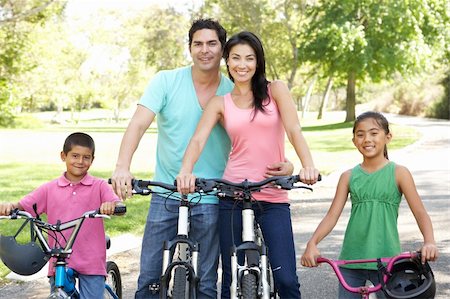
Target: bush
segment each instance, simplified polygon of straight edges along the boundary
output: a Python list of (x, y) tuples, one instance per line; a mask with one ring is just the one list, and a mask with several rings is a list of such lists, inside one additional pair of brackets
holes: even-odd
[(441, 98), (441, 99), (433, 103), (431, 107), (427, 110), (426, 115), (426, 116), (434, 118), (445, 119), (450, 119), (450, 68), (447, 72), (446, 76), (441, 82), (444, 88), (444, 94)]

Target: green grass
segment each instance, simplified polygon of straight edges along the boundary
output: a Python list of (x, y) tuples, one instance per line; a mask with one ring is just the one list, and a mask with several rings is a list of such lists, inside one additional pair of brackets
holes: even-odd
[[(329, 123), (317, 124), (317, 121), (308, 121), (302, 121), (304, 134), (313, 155), (317, 167), (324, 175), (339, 169), (344, 166), (350, 167), (362, 160), (361, 156), (352, 144), (352, 123)], [(58, 177), (61, 173), (63, 165), (54, 164), (0, 163), (0, 202), (17, 202), (21, 198), (43, 183)], [(107, 234), (111, 236), (127, 233), (142, 235), (149, 205), (150, 197), (137, 196), (126, 201), (127, 213), (124, 217), (113, 217), (105, 222)], [(409, 127), (392, 125), (391, 129), (394, 137), (389, 146), (389, 150), (397, 150), (416, 141), (419, 137), (418, 132)], [(14, 234), (19, 226), (19, 222), (2, 220), (0, 224), (0, 234), (9, 235)], [(124, 127), (83, 127), (82, 130), (89, 132), (116, 132), (123, 135)], [(112, 170), (95, 170), (95, 163), (90, 173), (95, 176), (106, 179), (111, 175)], [(293, 161), (297, 161), (294, 150), (288, 141), (286, 147), (287, 157)], [(0, 284), (9, 270), (0, 262)], [(147, 172), (135, 172), (134, 175), (139, 178), (150, 178)], [(56, 127), (51, 130), (61, 130)], [(27, 237), (22, 235), (20, 240)], [(76, 127), (78, 131), (81, 127)]]

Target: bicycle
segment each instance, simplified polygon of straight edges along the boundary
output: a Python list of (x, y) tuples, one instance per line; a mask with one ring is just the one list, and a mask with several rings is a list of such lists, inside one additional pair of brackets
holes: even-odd
[[(189, 221), (190, 209), (193, 202), (188, 199), (187, 195), (181, 195), (178, 210), (178, 223), (177, 234), (173, 239), (164, 241), (163, 246), (162, 270), (159, 284), (153, 284), (149, 286), (150, 290), (155, 293), (159, 291), (161, 298), (183, 299), (188, 298), (196, 298), (199, 279), (198, 276), (198, 263), (199, 247), (198, 243), (189, 236)], [(134, 179), (132, 182), (132, 194), (149, 195), (153, 193), (162, 194), (167, 194), (167, 198), (176, 194), (177, 186), (155, 181)], [(156, 192), (149, 188), (151, 186), (165, 188), (170, 193), (162, 192)]]
[[(343, 260), (334, 260), (324, 257), (317, 257), (317, 263), (326, 263), (330, 265), (334, 271), (341, 285), (349, 292), (360, 294), (362, 299), (368, 299), (370, 294), (382, 290), (388, 298), (434, 298), (436, 290), (434, 275), (428, 263), (422, 264), (421, 259), (420, 252), (403, 252), (396, 256), (373, 259)], [(377, 263), (379, 279), (381, 282), (374, 286), (368, 286), (352, 287), (346, 282), (340, 270), (340, 266), (352, 264), (361, 264), (362, 263)]]
[[(293, 176), (276, 176), (265, 179), (259, 182), (252, 182), (245, 180), (239, 183), (235, 183), (222, 179), (204, 179), (200, 178), (196, 179), (196, 187), (199, 192), (208, 194), (214, 192), (221, 199), (241, 200), (243, 205), (242, 214), (242, 245), (231, 247), (231, 263), (232, 279), (230, 289), (230, 298), (276, 298), (277, 294), (274, 283), (272, 270), (268, 256), (268, 249), (264, 241), (261, 229), (255, 218), (254, 211), (252, 207), (252, 193), (260, 191), (263, 188), (269, 188), (274, 187), (289, 190), (299, 188), (307, 189), (311, 191), (313, 189), (304, 185), (297, 186), (293, 184), (300, 182), (298, 174)], [(238, 261), (238, 253), (243, 253), (245, 258), (241, 265)]]
[[(99, 210), (85, 212), (82, 216), (63, 223), (51, 224), (41, 220), (39, 216), (33, 217), (30, 213), (16, 209), (11, 212), (9, 216), (0, 216), (0, 219), (8, 219), (12, 220), (21, 219), (26, 219), (14, 236), (0, 236), (0, 250), (1, 259), (10, 270), (21, 275), (30, 275), (39, 271), (47, 262), (51, 258), (56, 258), (55, 267), (54, 286), (48, 298), (79, 298), (79, 294), (76, 283), (77, 272), (74, 269), (67, 267), (67, 260), (72, 253), (72, 247), (76, 240), (78, 233), (84, 222), (87, 218), (111, 218), (107, 215), (100, 214)], [(116, 263), (112, 261), (107, 261), (107, 277), (105, 281), (105, 290), (104, 294), (105, 298), (111, 298), (118, 299), (122, 297), (122, 287), (120, 271)], [(16, 242), (15, 238), (28, 223), (30, 224), (31, 242), (25, 245), (20, 245)], [(126, 207), (122, 205), (115, 207), (114, 215), (123, 215), (126, 211)], [(54, 248), (50, 247), (45, 235), (52, 238), (56, 241)], [(74, 228), (67, 239), (63, 236), (62, 232)], [(109, 238), (107, 238), (107, 248), (109, 248), (111, 243)], [(66, 241), (65, 246), (60, 240)]]

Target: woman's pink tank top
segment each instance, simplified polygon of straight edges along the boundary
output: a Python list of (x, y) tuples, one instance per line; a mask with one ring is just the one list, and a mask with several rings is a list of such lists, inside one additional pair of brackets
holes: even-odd
[[(225, 179), (234, 182), (240, 182), (246, 179), (253, 182), (263, 180), (268, 165), (273, 163), (285, 161), (284, 150), (285, 136), (285, 132), (277, 106), (270, 93), (269, 88), (269, 101), (268, 105), (264, 106), (265, 112), (259, 111), (255, 114), (254, 108), (246, 109), (239, 108), (234, 104), (230, 92), (224, 96), (224, 127), (230, 138), (232, 146), (229, 158), (223, 177)], [(268, 188), (252, 194), (256, 200), (275, 203), (288, 202), (288, 198), (287, 191), (274, 188)]]

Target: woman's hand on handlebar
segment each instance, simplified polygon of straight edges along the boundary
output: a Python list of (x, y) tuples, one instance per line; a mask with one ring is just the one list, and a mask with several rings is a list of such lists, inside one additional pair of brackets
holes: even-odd
[(195, 191), (195, 184), (196, 176), (189, 172), (182, 172), (182, 171), (176, 176), (177, 188), (178, 192), (182, 194), (194, 193)]
[(314, 184), (319, 180), (319, 170), (314, 167), (305, 167), (301, 169), (299, 173), (300, 181), (305, 184), (309, 185), (313, 185)]
[(301, 262), (302, 266), (309, 267), (316, 267), (318, 266), (317, 259), (321, 255), (319, 250), (318, 250), (317, 246), (311, 243), (308, 243), (306, 248), (301, 258)]
[(118, 196), (121, 200), (126, 200), (126, 199), (131, 197), (132, 195), (132, 187), (131, 180), (134, 178), (130, 171), (125, 169), (116, 168), (114, 172), (111, 177), (111, 181), (112, 187), (114, 191)]
[(0, 216), (8, 216), (12, 213), (10, 212), (15, 209), (21, 207), (17, 204), (11, 203), (0, 203)]

